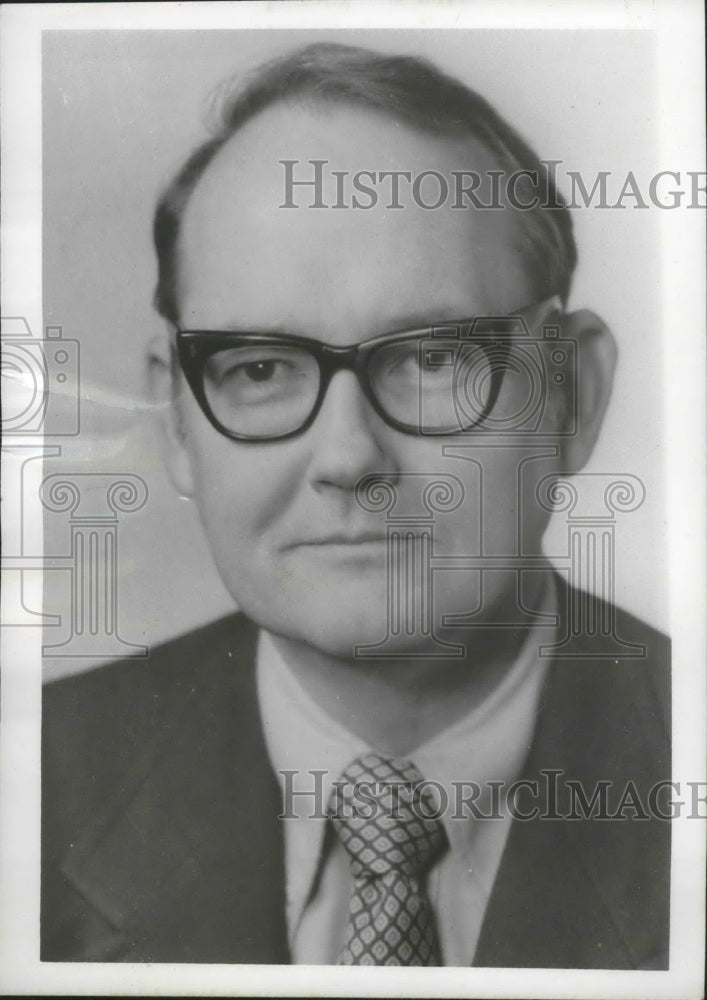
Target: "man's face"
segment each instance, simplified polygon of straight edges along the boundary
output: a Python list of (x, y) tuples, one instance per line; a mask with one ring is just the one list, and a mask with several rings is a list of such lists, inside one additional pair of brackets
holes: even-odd
[[(198, 184), (186, 210), (180, 245), (180, 320), (184, 329), (233, 329), (294, 334), (344, 346), (397, 330), (479, 315), (506, 314), (533, 301), (533, 292), (521, 260), (522, 235), (514, 212), (451, 209), (426, 210), (401, 197), (402, 209), (386, 209), (387, 196), (372, 210), (310, 209), (311, 190), (295, 188), (296, 209), (285, 209), (283, 159), (299, 160), (294, 176), (312, 176), (311, 158), (327, 160), (326, 172), (368, 170), (449, 171), (469, 168), (483, 174), (497, 166), (481, 145), (430, 138), (377, 113), (334, 106), (307, 108), (279, 105), (256, 117), (221, 150)], [(240, 607), (262, 626), (335, 655), (351, 656), (356, 645), (379, 642), (387, 634), (386, 531), (384, 512), (365, 511), (356, 500), (355, 485), (366, 474), (381, 474), (397, 485), (400, 512), (421, 510), (420, 490), (439, 474), (452, 474), (462, 482), (466, 498), (454, 512), (435, 516), (435, 555), (515, 554), (518, 532), (518, 471), (526, 453), (518, 448), (479, 449), (471, 462), (442, 456), (443, 445), (474, 441), (474, 434), (444, 437), (411, 436), (389, 427), (367, 402), (352, 371), (336, 372), (315, 423), (299, 436), (279, 442), (249, 443), (227, 439), (209, 424), (183, 381), (177, 408), (192, 489), (222, 579)], [(435, 616), (472, 611), (479, 602), (479, 575), (472, 570), (435, 573)], [(484, 607), (494, 608), (513, 584), (512, 577), (489, 573), (484, 582)], [(525, 525), (525, 544), (538, 545), (547, 517), (536, 510)], [(396, 640), (401, 653), (411, 650), (416, 638), (403, 634)], [(479, 467), (485, 480), (485, 507), (480, 510)], [(329, 205), (337, 199), (332, 185), (325, 185), (324, 200)], [(537, 463), (537, 478), (553, 467), (550, 459)], [(513, 393), (513, 378), (508, 378), (501, 392)]]

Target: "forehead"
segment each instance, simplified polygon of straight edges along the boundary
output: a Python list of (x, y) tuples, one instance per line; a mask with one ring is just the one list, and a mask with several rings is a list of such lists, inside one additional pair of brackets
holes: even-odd
[[(499, 169), (488, 149), (474, 139), (454, 140), (428, 135), (379, 112), (332, 104), (280, 104), (267, 109), (232, 137), (214, 158), (195, 188), (184, 215), (178, 254), (181, 324), (281, 326), (327, 338), (326, 328), (334, 324), (344, 340), (368, 335), (403, 325), (408, 315), (439, 319), (512, 308), (526, 303), (531, 295), (522, 259), (522, 231), (517, 212), (507, 209), (454, 208), (454, 172), (473, 171), (483, 179), (477, 193), (485, 202), (490, 184), (488, 171)], [(437, 171), (448, 180), (450, 196), (439, 209), (426, 209), (413, 197), (411, 184), (401, 177), (398, 209), (391, 207), (391, 181), (380, 174), (402, 171), (415, 178), (425, 171)], [(310, 208), (316, 198), (313, 186), (287, 187), (287, 168), (294, 180), (312, 181), (316, 175), (311, 160), (322, 160), (320, 195), (326, 206), (344, 203), (345, 207)], [(433, 203), (440, 189), (432, 177), (420, 189), (425, 203)], [(374, 186), (378, 201), (370, 208), (353, 208), (354, 195), (364, 206), (373, 200), (356, 186)], [(299, 208), (283, 207), (289, 196)]]

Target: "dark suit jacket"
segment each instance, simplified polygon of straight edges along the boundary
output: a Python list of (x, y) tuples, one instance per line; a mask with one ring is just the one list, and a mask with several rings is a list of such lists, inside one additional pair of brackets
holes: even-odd
[[(285, 925), (283, 838), (278, 787), (267, 757), (258, 713), (254, 677), (256, 627), (239, 614), (160, 647), (146, 661), (124, 661), (46, 686), (44, 699), (42, 959), (58, 961), (289, 963)], [(474, 962), (478, 966), (582, 968), (668, 968), (669, 824), (662, 819), (633, 819), (628, 807), (622, 819), (514, 819), (487, 911)], [(600, 781), (609, 781), (610, 812), (615, 812), (627, 781), (632, 781), (644, 808), (652, 785), (669, 776), (668, 644), (664, 637), (625, 613), (617, 611), (617, 633), (625, 640), (646, 645), (646, 658), (618, 660), (597, 657), (598, 637), (574, 637), (568, 657), (554, 660), (544, 685), (537, 728), (522, 777), (548, 787), (542, 769), (562, 770), (560, 792), (565, 778), (580, 780), (588, 798)], [(569, 813), (567, 796), (560, 794), (555, 813)], [(534, 803), (518, 799), (524, 810)]]

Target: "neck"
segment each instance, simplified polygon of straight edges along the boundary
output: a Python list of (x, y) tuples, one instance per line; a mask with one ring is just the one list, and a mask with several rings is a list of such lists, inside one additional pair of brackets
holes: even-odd
[(298, 640), (272, 635), (273, 641), (288, 665), (312, 699), (331, 717), (379, 752), (395, 755), (409, 754), (484, 701), (499, 684), (512, 666), (527, 635), (527, 627), (515, 628), (466, 628), (452, 635), (445, 629), (443, 639), (457, 642), (468, 650), (465, 656), (448, 660), (427, 658), (363, 659), (333, 656)]

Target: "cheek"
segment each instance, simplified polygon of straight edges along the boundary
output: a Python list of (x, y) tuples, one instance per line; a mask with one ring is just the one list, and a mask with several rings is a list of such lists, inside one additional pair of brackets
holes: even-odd
[(482, 436), (473, 441), (471, 437), (465, 441), (460, 438), (450, 444), (450, 456), (443, 456), (438, 452), (436, 461), (428, 461), (426, 469), (430, 475), (422, 480), (427, 484), (435, 478), (434, 471), (439, 470), (438, 479), (444, 480), (445, 475), (452, 476), (461, 483), (463, 501), (455, 511), (435, 513), (433, 518), (436, 550), (445, 555), (520, 554), (528, 549), (536, 549), (547, 525), (549, 513), (538, 501), (535, 490), (542, 478), (558, 471), (557, 448), (552, 442), (534, 447), (525, 440), (506, 438), (497, 446), (483, 446)]
[(203, 526), (217, 563), (222, 568), (252, 562), (258, 551), (267, 546), (270, 531), (284, 515), (295, 492), (298, 476), (296, 463), (288, 462), (272, 446), (243, 444), (224, 437), (210, 427), (197, 425), (187, 434), (188, 448), (194, 479), (195, 498)]

